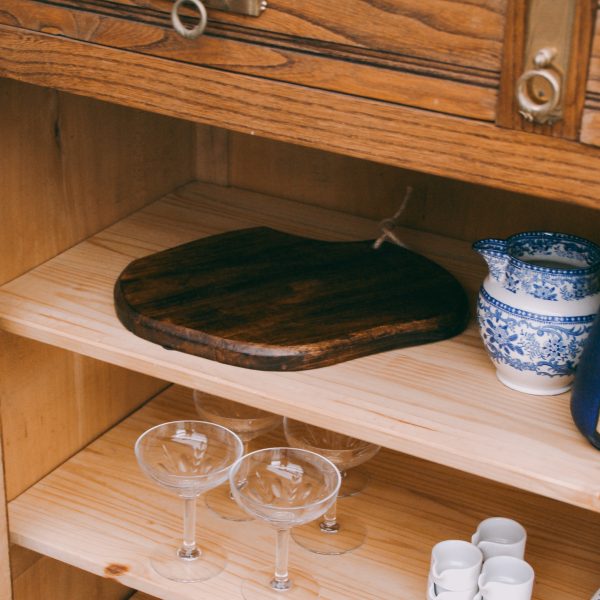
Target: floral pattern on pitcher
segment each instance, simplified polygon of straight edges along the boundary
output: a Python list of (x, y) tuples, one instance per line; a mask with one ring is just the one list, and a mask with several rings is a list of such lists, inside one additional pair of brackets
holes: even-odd
[(506, 274), (505, 289), (514, 293), (521, 291), (539, 299), (552, 301), (565, 300), (572, 300), (582, 298), (600, 291), (599, 279), (595, 278), (590, 281), (582, 278), (579, 270), (567, 271), (560, 269), (550, 269), (546, 268), (542, 271), (536, 271), (531, 265), (524, 269), (511, 265), (507, 270)]
[(505, 255), (494, 252), (486, 252), (486, 259), (489, 271), (490, 276), (497, 281), (502, 281), (506, 278), (507, 259)]
[(515, 294), (522, 292), (534, 298), (553, 302), (577, 300), (600, 292), (600, 248), (591, 242), (568, 234), (541, 232), (527, 232), (512, 236), (506, 240), (494, 239), (482, 240), (474, 245), (475, 249), (483, 255), (488, 265), (491, 278), (501, 284), (506, 290)]
[(483, 288), (478, 299), (477, 316), (481, 334), (487, 351), (492, 361), (506, 364), (520, 371), (529, 371), (546, 377), (568, 376), (573, 374), (594, 319), (594, 315), (587, 317), (546, 317), (511, 307), (492, 298)]
[(545, 256), (551, 258), (562, 258), (574, 264), (580, 264), (590, 266), (598, 262), (598, 258), (597, 253), (590, 252), (590, 247), (581, 243), (581, 239), (567, 234), (552, 234), (552, 236), (541, 237), (541, 232), (531, 232), (527, 233), (518, 234), (518, 248), (513, 249), (512, 255), (518, 258), (529, 256)]

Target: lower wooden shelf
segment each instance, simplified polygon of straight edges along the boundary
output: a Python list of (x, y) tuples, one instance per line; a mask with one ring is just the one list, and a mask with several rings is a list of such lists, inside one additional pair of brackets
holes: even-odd
[[(340, 501), (342, 508), (367, 524), (368, 540), (357, 552), (339, 557), (315, 556), (292, 544), (290, 563), (312, 573), (322, 585), (323, 598), (331, 600), (415, 600), (424, 597), (431, 546), (443, 539), (467, 539), (481, 519), (498, 514), (518, 519), (530, 533), (526, 557), (536, 570), (535, 600), (586, 600), (600, 585), (600, 521), (594, 513), (396, 452), (384, 450), (365, 466), (373, 478), (363, 494)], [(216, 578), (200, 584), (174, 584), (153, 573), (147, 558), (155, 543), (180, 535), (181, 521), (179, 500), (144, 477), (138, 467), (132, 450), (136, 439), (145, 429), (168, 420), (196, 417), (189, 389), (173, 386), (100, 438), (9, 504), (9, 517), (12, 542), (105, 577), (114, 577), (127, 586), (166, 600), (234, 600), (240, 596), (240, 579), (248, 572), (272, 567), (274, 548), (274, 532), (262, 522), (234, 523), (218, 519), (199, 500), (198, 539), (208, 537), (223, 545), (229, 556), (227, 569)], [(258, 441), (264, 446), (279, 443), (277, 435)]]

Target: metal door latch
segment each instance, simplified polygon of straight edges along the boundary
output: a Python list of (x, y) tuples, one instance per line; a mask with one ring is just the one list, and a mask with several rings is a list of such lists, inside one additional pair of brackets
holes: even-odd
[(210, 8), (256, 17), (260, 16), (267, 9), (267, 0), (206, 0), (206, 6)]
[(552, 63), (557, 51), (553, 48), (544, 48), (537, 53), (534, 59), (535, 68), (527, 71), (519, 78), (517, 85), (517, 97), (520, 109), (520, 114), (528, 121), (542, 124), (555, 122), (562, 117), (561, 111), (557, 110), (561, 99), (562, 85), (562, 75), (553, 67)]
[(563, 118), (564, 92), (570, 61), (576, 0), (529, 0), (529, 8), (524, 60), (525, 71), (520, 77), (516, 86), (516, 95), (519, 113), (528, 121), (541, 124), (551, 124)]
[[(206, 7), (246, 15), (258, 17), (267, 9), (267, 0), (203, 0), (176, 0), (173, 5), (171, 12), (171, 18), (174, 29), (182, 36), (188, 39), (197, 39), (204, 31), (207, 24), (207, 16)], [(179, 9), (186, 3), (192, 4), (198, 10), (200, 19), (197, 25), (191, 28), (184, 25), (179, 14)]]

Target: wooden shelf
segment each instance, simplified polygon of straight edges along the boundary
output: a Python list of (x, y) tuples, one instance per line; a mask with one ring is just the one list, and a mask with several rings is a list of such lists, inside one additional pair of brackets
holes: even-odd
[[(192, 183), (127, 218), (19, 278), (0, 288), (0, 326), (5, 330), (141, 372), (323, 426), (409, 454), (596, 511), (600, 511), (600, 463), (597, 452), (576, 432), (569, 415), (569, 396), (533, 397), (509, 390), (496, 380), (493, 368), (484, 352), (475, 325), (453, 340), (380, 354), (312, 371), (279, 373), (245, 370), (165, 349), (128, 333), (114, 314), (112, 288), (117, 275), (132, 259), (207, 235), (247, 226), (266, 225), (294, 233), (326, 239), (363, 239), (377, 236), (377, 226), (372, 221), (239, 190)], [(473, 297), (485, 273), (484, 265), (466, 243), (405, 229), (400, 234), (409, 246), (452, 270)]]
[[(593, 513), (391, 451), (384, 451), (362, 467), (371, 474), (371, 482), (363, 494), (340, 501), (340, 508), (367, 524), (368, 542), (356, 552), (340, 557), (325, 557), (311, 554), (292, 543), (290, 563), (312, 573), (322, 584), (324, 600), (379, 600), (392, 597), (398, 600), (413, 600), (424, 597), (431, 546), (443, 539), (467, 539), (481, 519), (493, 515), (506, 515), (520, 520), (528, 530), (527, 559), (536, 571), (535, 600), (581, 600), (589, 597), (597, 587), (600, 568), (600, 523)], [(232, 600), (239, 597), (240, 578), (252, 570), (270, 569), (273, 558), (274, 531), (262, 522), (235, 523), (218, 519), (199, 501), (198, 536), (210, 537), (224, 546), (230, 558), (225, 573), (202, 584), (174, 584), (153, 573), (147, 557), (156, 543), (178, 535), (181, 527), (180, 501), (145, 477), (138, 468), (133, 451), (135, 440), (146, 428), (168, 420), (196, 417), (189, 389), (173, 386), (92, 444), (9, 504), (12, 542), (99, 575), (116, 577), (121, 583), (157, 597), (172, 600), (194, 600), (201, 598)], [(259, 440), (257, 446), (280, 444), (280, 431), (265, 439)]]

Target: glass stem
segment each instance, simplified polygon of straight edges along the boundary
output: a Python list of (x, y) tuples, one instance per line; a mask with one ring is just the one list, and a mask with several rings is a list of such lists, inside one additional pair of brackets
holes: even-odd
[(201, 555), (196, 543), (196, 497), (192, 498), (184, 498), (184, 509), (183, 518), (184, 532), (183, 543), (177, 552), (179, 557), (188, 560), (192, 560), (197, 558)]
[[(247, 441), (243, 441), (243, 452), (242, 456), (248, 454), (249, 450), (249, 442)], [(230, 500), (234, 501), (235, 503), (235, 499), (231, 490), (228, 493)]]
[(289, 578), (288, 569), (289, 543), (289, 529), (278, 529), (277, 532), (276, 555), (275, 560), (275, 574), (270, 583), (271, 587), (278, 591), (290, 590), (292, 584)]
[(323, 520), (319, 523), (319, 527), (322, 532), (330, 534), (331, 533), (337, 533), (339, 530), (339, 525), (337, 522), (337, 501), (331, 507), (325, 514)]

